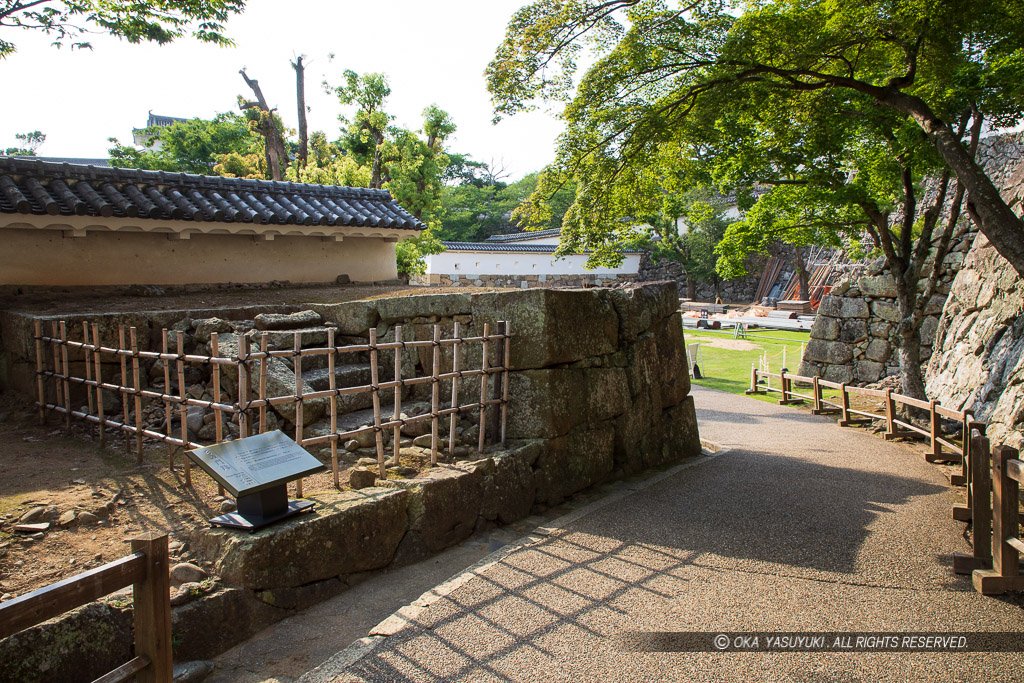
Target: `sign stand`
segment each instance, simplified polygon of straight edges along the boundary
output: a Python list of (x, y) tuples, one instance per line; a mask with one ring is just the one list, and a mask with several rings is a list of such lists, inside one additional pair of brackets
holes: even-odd
[(280, 431), (275, 431), (190, 451), (186, 454), (237, 499), (237, 511), (209, 519), (213, 525), (252, 531), (312, 509), (316, 504), (312, 501), (296, 501), (287, 499), (287, 482), (326, 470), (325, 466)]

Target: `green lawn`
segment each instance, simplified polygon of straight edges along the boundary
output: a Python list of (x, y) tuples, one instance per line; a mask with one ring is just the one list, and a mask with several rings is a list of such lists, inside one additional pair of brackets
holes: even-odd
[[(749, 331), (745, 339), (734, 339), (732, 331), (720, 332), (686, 329), (684, 333), (686, 344), (700, 343), (703, 363), (698, 363), (703, 379), (693, 380), (696, 384), (736, 394), (743, 394), (750, 386), (751, 365), (756, 365), (763, 354), (767, 354), (771, 372), (776, 373), (783, 367), (783, 350), (785, 349), (785, 366), (791, 372), (796, 373), (800, 364), (801, 348), (810, 338), (807, 333), (789, 331), (758, 329)], [(781, 396), (776, 393), (766, 395), (758, 394), (755, 398), (775, 402)], [(730, 346), (741, 346), (746, 348), (725, 348)], [(777, 380), (772, 386), (778, 386)]]

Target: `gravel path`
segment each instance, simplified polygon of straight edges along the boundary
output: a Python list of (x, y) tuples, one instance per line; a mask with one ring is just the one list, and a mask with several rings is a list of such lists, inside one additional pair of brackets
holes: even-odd
[(949, 569), (952, 552), (970, 550), (949, 512), (954, 496), (941, 474), (909, 446), (889, 443), (861, 430), (842, 429), (826, 418), (716, 391), (694, 387), (702, 439), (724, 446), (722, 451), (635, 486), (628, 485), (485, 559), (481, 564), (429, 592), (300, 679), (303, 683), (354, 681), (618, 681), (650, 680), (821, 681), (1024, 681), (1022, 653), (625, 653), (617, 646), (616, 637), (630, 631), (1024, 631), (1024, 615), (1019, 598), (985, 599)]

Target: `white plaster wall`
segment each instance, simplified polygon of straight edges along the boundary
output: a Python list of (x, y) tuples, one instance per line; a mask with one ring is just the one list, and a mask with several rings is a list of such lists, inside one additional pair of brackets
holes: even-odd
[(640, 254), (627, 254), (622, 264), (617, 268), (598, 267), (590, 270), (585, 267), (587, 255), (572, 255), (558, 259), (548, 253), (510, 252), (489, 252), (446, 251), (439, 254), (426, 256), (427, 274), (470, 275), (555, 275), (578, 274), (635, 274), (639, 271)]
[(283, 280), (294, 282), (332, 282), (341, 274), (346, 274), (355, 282), (396, 279), (395, 244), (380, 238), (350, 237), (337, 241), (315, 237), (282, 235), (268, 241), (245, 235), (197, 234), (186, 240), (169, 240), (167, 235), (158, 233), (90, 232), (83, 237), (66, 237), (62, 230), (0, 229), (0, 284), (69, 286), (79, 285), (249, 283)]

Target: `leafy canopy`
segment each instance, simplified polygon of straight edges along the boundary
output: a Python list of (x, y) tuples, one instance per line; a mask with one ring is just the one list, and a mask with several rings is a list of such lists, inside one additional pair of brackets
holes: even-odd
[[(188, 34), (201, 41), (222, 45), (234, 44), (223, 32), (225, 23), (231, 14), (243, 12), (244, 0), (97, 0), (0, 0), (0, 27), (9, 36), (12, 29), (34, 29), (53, 35), (55, 47), (67, 44), (74, 48), (92, 48), (86, 38), (87, 34), (105, 32), (133, 43), (152, 42), (165, 44)], [(16, 52), (16, 46), (7, 38), (0, 38), (0, 60)]]

